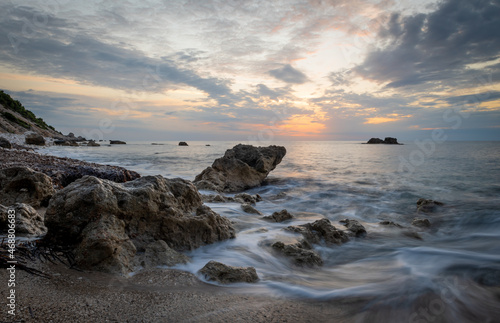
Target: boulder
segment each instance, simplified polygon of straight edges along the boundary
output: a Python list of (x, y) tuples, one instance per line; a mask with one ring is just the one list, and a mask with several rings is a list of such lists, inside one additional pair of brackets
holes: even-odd
[(297, 226), (290, 226), (284, 229), (293, 232), (302, 234), (306, 241), (312, 244), (318, 244), (323, 241), (328, 244), (335, 244), (339, 245), (348, 241), (349, 239), (348, 235), (344, 232), (335, 228), (328, 219), (324, 218), (316, 221), (315, 222)]
[(237, 267), (226, 265), (222, 263), (214, 261), (210, 261), (198, 272), (203, 275), (204, 275), (207, 280), (211, 281), (215, 281), (223, 284), (240, 282), (253, 283), (257, 282), (259, 278), (254, 267)]
[(261, 185), (270, 172), (279, 164), (286, 153), (286, 149), (281, 146), (257, 147), (249, 145), (239, 144), (226, 151), (224, 156), (215, 160), (211, 167), (207, 168), (195, 178), (194, 182), (198, 189), (205, 189), (223, 192), (237, 192)]
[(3, 148), (11, 149), (12, 148), (12, 144), (6, 139), (2, 137), (0, 137), (0, 147)]
[(282, 210), (278, 212), (274, 212), (271, 216), (267, 216), (263, 217), (263, 219), (272, 221), (277, 222), (281, 222), (292, 219), (294, 217), (285, 209)]
[(427, 228), (431, 226), (431, 224), (429, 220), (425, 218), (414, 218), (411, 225), (419, 227)]
[(286, 244), (280, 241), (273, 243), (272, 247), (274, 250), (287, 257), (291, 258), (294, 264), (301, 267), (306, 266), (308, 267), (321, 266), (323, 265), (323, 261), (319, 254), (313, 250), (309, 243), (305, 241), (301, 241), (293, 244)]
[(110, 144), (126, 144), (126, 142), (118, 140), (110, 140)]
[(41, 215), (31, 206), (27, 204), (21, 203), (17, 203), (8, 207), (0, 205), (0, 232), (6, 233), (8, 230), (8, 218), (9, 210), (14, 210), (15, 214), (15, 227), (16, 235), (20, 235), (37, 236), (41, 235), (45, 233), (47, 229), (44, 225), (44, 221)]
[(0, 169), (0, 190), (1, 202), (5, 205), (9, 205), (17, 203), (25, 203), (37, 208), (41, 206), (47, 206), (50, 199), (55, 193), (51, 178), (44, 174), (35, 171), (26, 167), (10, 167), (12, 168)]
[(189, 145), (185, 142), (180, 142), (179, 141), (178, 146), (187, 146)]
[[(161, 239), (171, 248), (177, 251), (190, 250), (200, 246), (235, 237), (235, 231), (228, 219), (219, 215), (203, 204), (199, 193), (191, 182), (181, 179), (166, 179), (161, 176), (148, 176), (124, 183), (117, 183), (90, 176), (85, 176), (55, 193), (47, 209), (45, 222), (48, 229), (46, 238), (49, 242), (73, 246), (77, 255), (77, 265), (84, 268), (94, 268), (104, 271), (124, 273), (130, 271), (136, 252), (145, 252), (150, 244)], [(110, 254), (106, 250), (116, 248), (117, 252)]]
[(37, 133), (33, 132), (29, 132), (25, 133), (25, 143), (28, 144), (33, 145), (37, 145), (44, 146), (45, 144), (45, 140), (43, 136)]
[(162, 240), (158, 240), (146, 246), (145, 251), (141, 265), (146, 268), (161, 266), (173, 266), (177, 264), (183, 263), (187, 263), (189, 261), (189, 257), (170, 248), (166, 242)]
[(251, 204), (247, 203), (243, 203), (241, 206), (242, 210), (247, 213), (254, 214), (262, 215), (262, 213), (253, 207)]
[(417, 212), (421, 212), (428, 213), (435, 211), (437, 206), (442, 206), (445, 204), (444, 203), (428, 199), (420, 198), (417, 202)]
[(356, 220), (349, 219), (345, 219), (338, 222), (342, 223), (345, 227), (346, 226), (349, 231), (355, 234), (356, 237), (361, 237), (366, 236), (367, 233), (365, 227), (362, 225)]

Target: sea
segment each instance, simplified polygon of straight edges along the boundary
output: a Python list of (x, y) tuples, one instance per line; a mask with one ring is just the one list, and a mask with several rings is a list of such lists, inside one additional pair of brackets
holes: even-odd
[[(360, 321), (377, 321), (373, 313), (385, 312), (379, 321), (398, 316), (398, 321), (419, 322), (500, 322), (500, 142), (437, 142), (428, 140), (420, 142), (406, 142), (402, 145), (370, 145), (352, 141), (295, 141), (250, 143), (259, 146), (278, 145), (286, 147), (287, 154), (262, 186), (248, 190), (248, 194), (259, 194), (263, 200), (254, 206), (265, 215), (285, 209), (294, 215), (294, 219), (281, 223), (269, 223), (259, 215), (244, 213), (239, 203), (206, 203), (215, 211), (231, 220), (237, 230), (237, 238), (195, 249), (187, 254), (193, 261), (175, 268), (196, 274), (211, 259), (230, 265), (255, 267), (260, 280), (257, 284), (234, 284), (223, 288), (239, 290), (243, 287), (246, 292), (319, 301), (333, 301), (343, 299), (366, 300), (361, 310), (368, 316), (358, 316)], [(101, 147), (48, 147), (39, 152), (48, 154), (125, 167), (143, 175), (162, 175), (168, 178), (178, 177), (191, 180), (240, 141), (188, 142), (189, 146), (178, 146), (178, 142), (151, 142), (129, 142), (125, 145), (108, 145), (104, 142)], [(274, 240), (293, 242), (298, 237), (282, 229), (288, 226), (308, 223), (327, 217), (336, 228), (346, 229), (339, 221), (343, 219), (355, 219), (366, 227), (366, 237), (353, 238), (343, 245), (314, 245), (324, 262), (323, 266), (311, 268), (296, 267), (286, 258), (277, 256), (269, 246)], [(421, 198), (430, 199), (445, 203), (430, 213), (417, 213), (417, 200)], [(429, 228), (412, 226), (413, 218), (427, 218), (431, 224)], [(402, 227), (382, 225), (381, 221), (392, 221)], [(214, 192), (202, 191), (206, 195)]]

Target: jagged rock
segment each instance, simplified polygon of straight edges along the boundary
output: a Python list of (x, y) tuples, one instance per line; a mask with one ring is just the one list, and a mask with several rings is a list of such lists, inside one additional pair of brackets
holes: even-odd
[(27, 204), (21, 203), (17, 203), (8, 207), (0, 204), (0, 232), (8, 232), (8, 210), (15, 210), (15, 229), (16, 235), (24, 235), (37, 236), (41, 235), (45, 233), (47, 229), (44, 225), (44, 221), (41, 215), (31, 206)]
[(110, 144), (126, 144), (126, 142), (118, 140), (110, 140)]
[(392, 221), (386, 221), (388, 220), (379, 222), (379, 224), (387, 226), (391, 226), (401, 228), (403, 228), (403, 226)]
[(12, 148), (12, 144), (6, 139), (2, 137), (0, 137), (0, 147), (3, 148), (11, 149)]
[(44, 146), (45, 144), (45, 140), (43, 136), (37, 133), (33, 132), (29, 132), (25, 133), (25, 143), (27, 144)]
[(366, 235), (367, 233), (365, 227), (362, 225), (356, 220), (349, 219), (345, 219), (338, 222), (342, 223), (345, 227), (346, 226), (348, 230), (355, 234), (356, 237), (362, 237)]
[(348, 241), (349, 237), (342, 231), (335, 228), (328, 219), (324, 218), (316, 221), (315, 222), (297, 226), (288, 226), (285, 230), (302, 234), (306, 241), (314, 244), (318, 244), (322, 241), (324, 241), (328, 244), (335, 244), (339, 245)]
[(313, 250), (311, 250), (311, 246), (305, 241), (301, 241), (294, 244), (286, 244), (280, 241), (273, 243), (272, 248), (287, 257), (291, 258), (296, 266), (306, 266), (310, 267), (323, 265), (323, 261), (319, 255)]
[(88, 141), (87, 146), (94, 147), (98, 147), (101, 145), (97, 143), (93, 140), (89, 140), (91, 141)]
[(242, 204), (245, 203), (253, 204), (253, 205), (262, 200), (262, 199), (258, 193), (253, 196), (249, 194), (245, 193), (239, 193), (241, 194), (236, 194), (234, 197), (221, 195), (222, 194), (216, 194), (202, 195), (203, 200), (204, 202), (213, 203), (237, 202)]
[(198, 272), (203, 274), (207, 280), (211, 281), (215, 281), (223, 284), (240, 282), (253, 283), (257, 282), (259, 278), (254, 267), (237, 267), (226, 265), (222, 263), (214, 261), (210, 261)]
[[(147, 176), (122, 184), (96, 178), (92, 176), (85, 176), (55, 193), (47, 209), (45, 222), (48, 229), (46, 238), (49, 242), (73, 246), (76, 251), (79, 266), (85, 268), (95, 268), (99, 270), (123, 273), (131, 270), (135, 250), (142, 252), (152, 243), (158, 240), (164, 240), (169, 247), (179, 251), (195, 249), (200, 246), (235, 237), (235, 231), (228, 219), (217, 214), (203, 204), (199, 193), (191, 182), (181, 179), (166, 179), (161, 176)], [(108, 251), (115, 247), (118, 251), (110, 255)]]
[(416, 218), (412, 220), (412, 225), (419, 227), (430, 227), (431, 225), (430, 221), (428, 219), (424, 218)]
[(166, 242), (162, 240), (158, 240), (146, 246), (145, 254), (141, 263), (143, 267), (149, 268), (159, 266), (173, 266), (180, 263), (187, 263), (190, 258), (183, 254), (176, 251), (168, 246)]
[(262, 215), (262, 213), (253, 207), (251, 204), (247, 203), (243, 203), (241, 206), (244, 212), (252, 214), (255, 214)]
[(428, 213), (435, 211), (436, 207), (438, 206), (442, 206), (445, 204), (444, 203), (428, 199), (420, 198), (417, 202), (417, 212), (421, 212)]
[(396, 138), (388, 137), (387, 137), (383, 140), (379, 138), (372, 138), (366, 143), (369, 144), (394, 144), (398, 145), (399, 144)]
[(278, 212), (274, 212), (271, 216), (267, 216), (263, 217), (263, 219), (270, 220), (276, 222), (281, 222), (292, 219), (294, 217), (285, 209), (282, 210)]
[(185, 142), (179, 142), (178, 145), (181, 146), (187, 146), (189, 145)]
[(256, 194), (253, 196), (247, 193), (239, 193), (234, 196), (234, 198), (237, 202), (244, 203), (248, 203), (253, 204), (253, 205), (262, 200), (261, 196), (258, 194)]
[(258, 147), (240, 144), (226, 151), (224, 156), (215, 160), (212, 166), (207, 168), (195, 178), (194, 182), (198, 189), (205, 189), (223, 192), (233, 192), (242, 191), (253, 187), (260, 186), (270, 172), (279, 164), (286, 153), (286, 149), (280, 146)]
[(10, 167), (12, 168), (0, 169), (0, 190), (1, 202), (6, 205), (10, 205), (16, 203), (25, 203), (37, 208), (41, 206), (47, 206), (49, 200), (55, 192), (52, 184), (52, 180), (46, 175), (35, 171), (26, 167)]

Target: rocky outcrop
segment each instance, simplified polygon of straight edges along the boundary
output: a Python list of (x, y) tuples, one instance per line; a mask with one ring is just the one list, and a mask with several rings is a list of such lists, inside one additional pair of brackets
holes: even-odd
[(427, 228), (431, 226), (431, 224), (429, 220), (425, 218), (414, 218), (411, 225), (424, 228)]
[(305, 266), (310, 267), (323, 265), (323, 261), (317, 252), (313, 251), (311, 245), (305, 241), (301, 241), (293, 244), (286, 244), (280, 241), (273, 243), (272, 247), (274, 250), (287, 257), (291, 259), (295, 265), (300, 266)]
[(438, 206), (442, 206), (445, 204), (444, 203), (428, 199), (420, 198), (417, 202), (417, 212), (421, 212), (428, 213), (435, 211)]
[(285, 209), (282, 210), (278, 212), (274, 212), (271, 216), (267, 216), (263, 217), (263, 219), (276, 222), (281, 222), (292, 219), (294, 217)]
[(10, 167), (12, 168), (0, 169), (0, 190), (1, 202), (5, 205), (9, 205), (17, 203), (25, 203), (37, 208), (41, 206), (47, 206), (50, 198), (54, 195), (55, 191), (53, 187), (51, 179), (46, 175), (26, 167)]
[(203, 275), (204, 275), (207, 280), (211, 281), (215, 281), (224, 284), (241, 282), (252, 283), (258, 282), (259, 278), (254, 267), (237, 267), (226, 265), (222, 263), (214, 261), (210, 261), (198, 272)]
[(43, 136), (37, 133), (33, 132), (29, 132), (25, 133), (25, 143), (28, 144), (33, 145), (37, 145), (44, 146), (45, 144), (45, 140)]
[(0, 137), (0, 147), (3, 148), (11, 149), (12, 148), (12, 144), (6, 139), (2, 137)]
[(126, 142), (118, 140), (110, 140), (110, 144), (126, 144)]
[(361, 237), (366, 236), (367, 233), (365, 227), (362, 225), (356, 220), (349, 219), (346, 219), (339, 221), (341, 223), (351, 232), (357, 237)]
[(185, 142), (180, 142), (179, 141), (178, 146), (187, 146), (189, 145)]
[(394, 144), (398, 145), (399, 144), (396, 138), (388, 137), (387, 137), (383, 140), (379, 138), (372, 138), (366, 143), (369, 144)]
[(38, 236), (43, 234), (46, 232), (46, 228), (44, 225), (44, 221), (41, 215), (31, 206), (27, 204), (21, 203), (17, 203), (8, 207), (0, 204), (0, 232), (4, 233), (8, 231), (8, 220), (9, 210), (14, 210), (15, 218), (15, 227), (16, 235)]
[(183, 263), (187, 263), (189, 261), (189, 257), (181, 253), (176, 251), (168, 246), (166, 242), (162, 240), (157, 240), (147, 246), (142, 261), (140, 262), (143, 267), (148, 268), (160, 266), (173, 266), (177, 264)]
[(293, 232), (302, 234), (302, 235), (306, 241), (312, 244), (318, 244), (323, 241), (328, 244), (335, 244), (339, 245), (348, 241), (349, 237), (342, 231), (335, 228), (328, 219), (324, 218), (316, 221), (315, 222), (297, 226), (288, 226), (285, 230)]
[(222, 192), (233, 192), (242, 191), (253, 187), (260, 186), (271, 171), (279, 164), (286, 153), (286, 149), (280, 146), (258, 147), (240, 144), (231, 149), (227, 150), (224, 156), (215, 160), (211, 167), (206, 168), (203, 172), (196, 176), (194, 183), (200, 189), (212, 190)]
[(171, 248), (177, 251), (190, 250), (200, 246), (235, 237), (235, 231), (228, 219), (220, 216), (202, 203), (200, 195), (192, 183), (182, 179), (166, 179), (160, 176), (149, 176), (121, 184), (99, 179), (92, 176), (85, 176), (56, 193), (51, 200), (46, 213), (45, 223), (48, 229), (46, 238), (49, 242), (73, 246), (76, 253), (77, 265), (83, 268), (93, 268), (104, 271), (124, 273), (131, 271), (136, 252), (146, 252), (148, 246), (158, 240), (163, 240)]

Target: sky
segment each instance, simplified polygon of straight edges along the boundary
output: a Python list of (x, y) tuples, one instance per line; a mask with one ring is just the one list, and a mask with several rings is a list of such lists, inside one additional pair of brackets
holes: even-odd
[(450, 140), (500, 140), (500, 0), (400, 0), (298, 0), (276, 1), (238, 0), (139, 0), (117, 1), (25, 0), (21, 2), (0, 0), (0, 88), (22, 102), (24, 106), (65, 134), (70, 132), (94, 139), (153, 140), (367, 140), (372, 137), (392, 136), (402, 140), (421, 140), (445, 133)]

